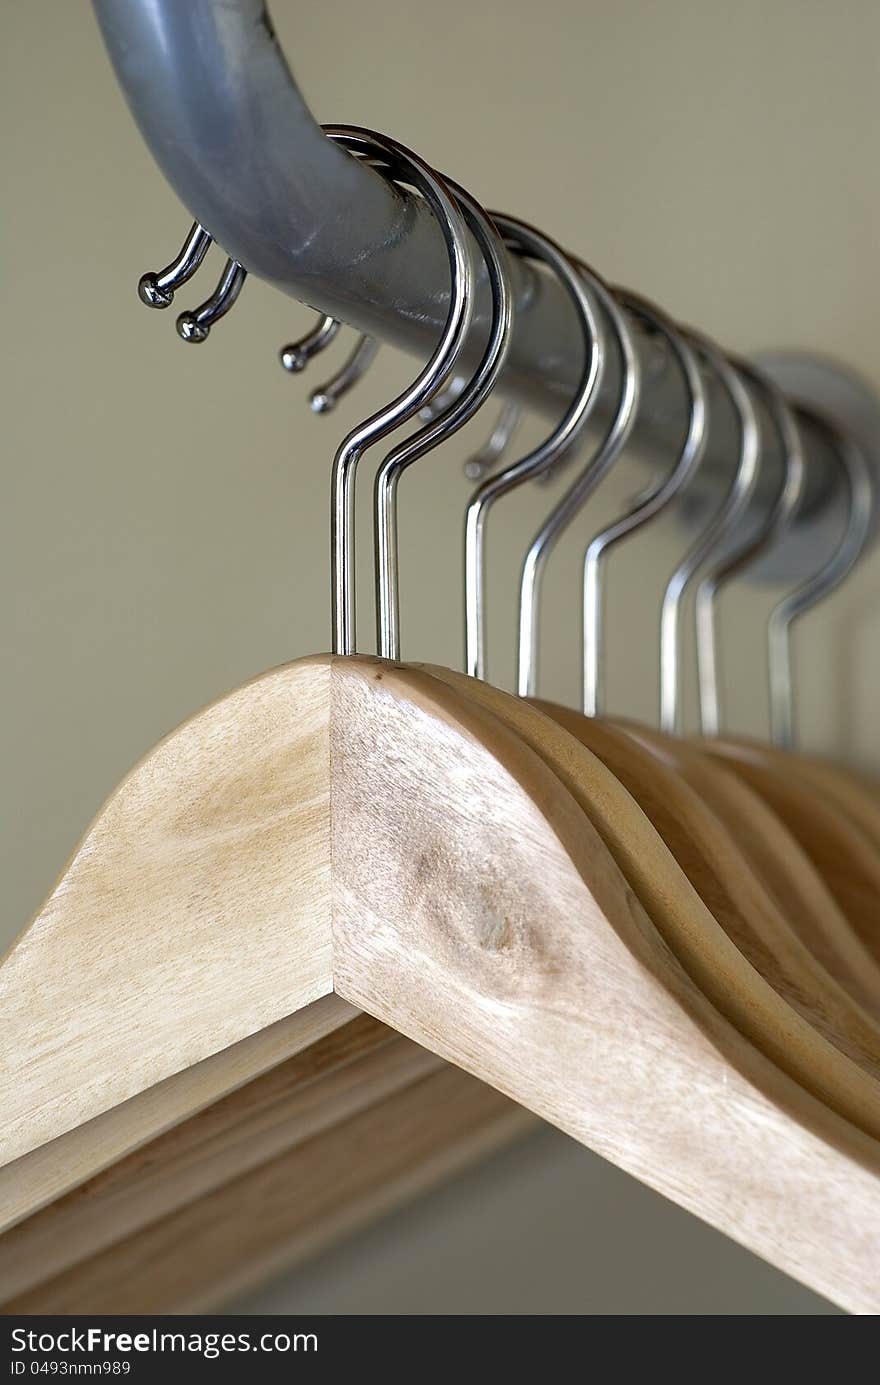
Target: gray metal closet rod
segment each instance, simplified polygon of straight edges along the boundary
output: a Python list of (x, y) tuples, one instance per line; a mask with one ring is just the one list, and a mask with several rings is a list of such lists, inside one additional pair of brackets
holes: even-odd
[[(187, 209), (232, 257), (294, 298), (425, 358), (441, 331), (448, 295), (448, 267), (440, 233), (430, 212), (418, 198), (392, 188), (384, 178), (325, 138), (299, 92), (261, 0), (94, 0), (94, 6), (115, 71), (145, 140)], [(583, 348), (569, 298), (554, 280), (525, 274), (516, 264), (512, 268), (520, 304), (510, 357), (500, 389), (556, 415), (574, 389)], [(668, 356), (633, 323), (645, 375), (645, 443), (667, 449), (682, 427), (680, 386)], [(489, 315), (488, 293), (483, 282), (476, 306), (473, 352), (485, 335)], [(827, 470), (820, 459), (812, 469), (816, 501), (823, 495)], [(713, 430), (712, 453), (720, 458), (729, 451), (728, 440)], [(713, 469), (708, 457), (702, 475), (710, 480)]]

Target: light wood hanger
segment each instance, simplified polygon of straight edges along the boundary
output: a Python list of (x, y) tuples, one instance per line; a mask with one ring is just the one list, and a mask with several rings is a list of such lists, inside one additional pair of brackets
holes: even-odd
[(874, 786), (854, 773), (828, 759), (763, 744), (741, 737), (725, 736), (727, 743), (742, 745), (744, 750), (755, 752), (767, 769), (774, 768), (783, 776), (794, 776), (825, 799), (866, 836), (875, 851), (880, 852), (880, 795)]
[[(856, 1313), (880, 1307), (871, 1268), (880, 1232), (880, 1151), (866, 1078), (754, 975), (715, 923), (715, 953), (699, 959), (703, 940), (681, 919), (673, 952), (661, 937), (624, 876), (564, 782), (496, 716), (429, 675), (369, 660), (318, 658), (276, 669), (201, 713), (153, 751), (110, 799), (53, 895), (0, 968), (4, 1107), (16, 1101), (16, 1123), (4, 1157), (42, 1158), (86, 1127), (174, 1088), (181, 1077), (257, 1041), (260, 1030), (312, 1012), (330, 992), (497, 1088)], [(752, 1042), (701, 992), (702, 975), (716, 992), (747, 975), (756, 979), (742, 1017)], [(643, 826), (628, 848), (630, 859), (671, 857), (634, 804)], [(701, 902), (678, 871), (681, 896), (670, 901), (668, 929), (685, 897), (693, 918)], [(91, 976), (61, 965), (75, 938)], [(33, 991), (36, 1027), (15, 995), (18, 985)], [(154, 1111), (154, 1130), (180, 1120), (179, 1107)], [(616, 780), (604, 774), (613, 807), (626, 798)], [(98, 1268), (107, 1291), (116, 1252)], [(556, 727), (578, 761), (588, 753)], [(142, 1119), (130, 1150), (146, 1138)]]
[(216, 1311), (218, 1307), (424, 1193), (510, 1141), (535, 1124), (534, 1118), (492, 1089), (451, 1065), (441, 1064), (438, 1070), (333, 1126), (315, 1139), (293, 1145), (278, 1156), (138, 1231), (2, 1305), (4, 1314), (199, 1313)]
[[(0, 1233), (28, 1217), (192, 1116), (256, 1080), (276, 1066), (300, 1055), (355, 1020), (358, 1012), (333, 994), (178, 1072), (45, 1143), (39, 1144), (25, 1122), (22, 1140), (30, 1149), (7, 1163), (5, 1150), (0, 1157)], [(126, 1071), (135, 1071), (141, 1056), (137, 1042), (124, 1048)], [(76, 1067), (69, 1067), (68, 1078), (72, 1088), (80, 1080)], [(6, 1070), (0, 1068), (5, 1097)]]
[(543, 701), (536, 704), (598, 756), (638, 802), (713, 915), (742, 954), (787, 1002), (877, 1083), (880, 1052), (880, 1025), (837, 983), (795, 933), (754, 874), (749, 863), (722, 823), (677, 771), (669, 767), (667, 754), (636, 742), (631, 734), (606, 722)]
[[(491, 696), (507, 702), (511, 714), (554, 725), (520, 702), (443, 670), (442, 677), (470, 694), (451, 701), (412, 670), (386, 667), (365, 678), (353, 716), (334, 720), (334, 758), (343, 768), (343, 797), (334, 813), (334, 831), (346, 842), (349, 809), (360, 831), (368, 830), (390, 864), (380, 881), (363, 860), (340, 851), (337, 861), (346, 878), (335, 922), (340, 993), (508, 1093), (655, 1187), (659, 1187), (653, 1121), (660, 1117), (665, 1158), (674, 1150), (701, 1163), (699, 1202), (727, 1203), (732, 1179), (738, 1201), (767, 1156), (778, 1174), (779, 1135), (771, 1136), (764, 1155), (753, 1149), (745, 1182), (730, 1168), (704, 1168), (705, 1141), (724, 1137), (716, 1121), (743, 1129), (735, 1110), (745, 1073), (754, 1082), (788, 1085), (789, 1079), (718, 1012), (680, 966), (634, 896), (640, 861), (647, 876), (666, 849), (635, 805), (635, 815), (649, 827), (627, 846), (636, 868), (609, 873), (576, 799), (578, 777), (565, 777), (572, 799), (560, 796), (558, 779), (524, 741), (485, 709)], [(670, 1003), (677, 1022), (706, 1026), (713, 1073), (721, 1054), (728, 1077), (695, 1123), (693, 1105), (707, 1089), (707, 1073), (677, 1067), (694, 1036), (665, 1034), (655, 1007)], [(419, 798), (405, 793), (408, 812), (401, 815), (400, 766), (408, 766), (425, 741), (411, 732), (439, 720)], [(719, 958), (729, 958), (731, 971), (750, 970), (718, 926), (718, 955), (701, 958), (702, 940), (692, 939), (687, 965), (713, 979)], [(451, 851), (442, 829), (450, 814), (449, 774), (468, 807), (463, 840)], [(799, 1018), (758, 978), (755, 998), (800, 1029)], [(522, 867), (532, 876), (531, 900), (525, 912), (515, 882)], [(878, 1142), (858, 1135), (859, 1148), (873, 1170)], [(792, 1146), (784, 1157), (787, 1173), (800, 1177), (804, 1165)], [(583, 749), (560, 729), (558, 735), (573, 762), (584, 757)], [(679, 1170), (677, 1200), (692, 1197), (691, 1176)], [(672, 1079), (660, 1055), (669, 1045), (680, 1078)], [(521, 866), (497, 856), (499, 834)], [(348, 660), (334, 665), (339, 678), (357, 676)], [(857, 1237), (876, 1254), (876, 1230)], [(669, 922), (679, 920), (680, 897), (671, 898)], [(622, 892), (626, 907), (611, 913), (613, 893)], [(610, 775), (612, 802), (626, 796)], [(396, 749), (392, 758), (380, 749), (384, 735)], [(546, 840), (534, 812), (553, 828)], [(804, 1024), (805, 1042), (823, 1041)], [(512, 801), (510, 774), (520, 787)], [(428, 848), (411, 851), (415, 836)]]
[(293, 1264), (537, 1123), (525, 1110), (377, 1022), (361, 1016), (91, 1178), (0, 1238), (0, 1302), (4, 1313), (158, 1312), (204, 1311), (277, 1269)]
[[(3, 1129), (0, 1183), (0, 1299), (8, 1311), (115, 1311), (160, 1300), (143, 1285), (144, 1254), (167, 1292), (160, 1309), (180, 1311), (198, 1288), (213, 1301), (241, 1277), (262, 1272), (270, 1253), (288, 1263), (525, 1130), (534, 1118), (455, 1070), (416, 1105), (402, 1087), (421, 1083), (439, 1061), (401, 1038), (383, 1045), (373, 1077), (362, 1065), (337, 1099), (338, 1080), (325, 1070), (317, 1090), (303, 1093), (314, 1114), (307, 1120), (296, 1088), (328, 1043), (333, 1055), (349, 1051), (355, 1009), (332, 992), (303, 1005), (315, 983), (329, 987), (329, 660), (319, 657), (267, 674), (201, 713), (153, 751), (111, 797), (50, 899), (0, 967), (0, 1096), (15, 1120)], [(297, 1196), (262, 1222), (241, 1200), (267, 1194), (267, 1158), (306, 1186), (339, 1159), (345, 1146), (340, 1120), (368, 1140), (370, 1120), (390, 1123), (381, 1147), (358, 1161), (358, 1178), (336, 1181), (337, 1193), (303, 1218)], [(182, 1234), (184, 1221), (195, 1227), (201, 1206), (212, 1224), (214, 1255)], [(428, 1116), (430, 1100), (439, 1101), (442, 1120)], [(177, 988), (168, 985), (163, 960), (170, 961)], [(422, 1111), (417, 1139), (408, 1111)], [(280, 1098), (261, 1116), (273, 1089)]]
[(765, 799), (782, 820), (814, 864), (865, 947), (880, 962), (880, 859), (863, 833), (834, 806), (814, 792), (804, 793), (800, 778), (780, 773), (773, 759), (760, 748), (724, 738), (697, 742), (703, 749), (722, 760)]
[[(0, 964), (0, 1052), (3, 1056), (2, 1163), (9, 1163), (289, 1016), (299, 1014), (333, 990), (330, 930), (329, 664), (326, 659), (305, 659), (257, 679), (204, 710), (159, 744), (123, 781), (99, 814), (50, 897)], [(304, 1045), (298, 1024), (293, 1025), (289, 1054)], [(308, 1042), (321, 1035), (309, 1023)]]
[[(810, 996), (799, 997), (800, 1006), (771, 987), (717, 921), (712, 910), (674, 859), (667, 844), (622, 780), (585, 743), (583, 737), (593, 729), (580, 726), (588, 719), (549, 704), (534, 704), (513, 698), (481, 682), (432, 666), (431, 672), (458, 692), (502, 719), (549, 765), (597, 829), (651, 921), (706, 995), (751, 1039), (800, 1080), (811, 1086), (806, 1047), (821, 1061), (827, 1082), (821, 1097), (857, 1123), (864, 1123), (867, 1112), (871, 1132), (877, 1134), (878, 1095), (875, 1052), (858, 1050), (858, 1058), (843, 1051), (849, 1044), (817, 1025), (810, 1014)], [(780, 1047), (777, 1026), (787, 1025), (789, 1039)], [(618, 733), (626, 753), (631, 743), (623, 733)], [(833, 1094), (840, 1081), (839, 1104)], [(860, 1095), (850, 1085), (854, 1078)]]
[(613, 723), (647, 746), (654, 747), (713, 810), (803, 943), (825, 968), (876, 1019), (880, 1011), (880, 966), (858, 937), (806, 853), (770, 807), (753, 789), (724, 765), (689, 742), (639, 725), (614, 719)]

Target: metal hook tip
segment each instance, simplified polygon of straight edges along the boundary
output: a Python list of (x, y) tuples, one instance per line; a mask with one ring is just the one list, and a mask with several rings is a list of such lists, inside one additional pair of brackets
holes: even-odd
[(177, 318), (176, 329), (182, 340), (189, 342), (200, 343), (207, 339), (210, 330), (210, 326), (199, 322), (196, 316), (191, 312), (184, 312)]
[(157, 275), (153, 272), (147, 272), (142, 275), (138, 283), (138, 294), (140, 301), (149, 307), (159, 309), (167, 308), (173, 301), (174, 294), (172, 290), (159, 286)]
[(337, 401), (332, 395), (319, 391), (317, 391), (310, 396), (310, 406), (313, 412), (320, 414), (324, 414), (328, 413), (334, 409)]
[(485, 463), (481, 461), (471, 459), (466, 461), (463, 465), (463, 471), (464, 475), (468, 480), (475, 481), (481, 480), (486, 474), (488, 469)]
[(288, 346), (281, 349), (279, 356), (280, 362), (284, 369), (291, 373), (300, 373), (305, 370), (309, 362), (309, 357), (305, 352), (295, 346)]

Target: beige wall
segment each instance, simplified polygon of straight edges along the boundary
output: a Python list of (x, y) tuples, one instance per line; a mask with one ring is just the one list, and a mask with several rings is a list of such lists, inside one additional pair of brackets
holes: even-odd
[[(326, 525), (328, 459), (343, 427), (413, 367), (387, 354), (349, 408), (324, 421), (308, 414), (303, 383), (283, 377), (275, 349), (311, 321), (307, 311), (256, 282), (202, 349), (179, 343), (169, 315), (147, 314), (134, 296), (138, 273), (166, 260), (188, 220), (157, 172), (124, 107), (85, 0), (50, 6), (3, 6), (4, 336), (3, 668), (2, 937), (12, 937), (44, 894), (91, 815), (131, 762), (188, 712), (264, 667), (328, 644)], [(639, 288), (742, 352), (787, 345), (822, 349), (859, 368), (877, 383), (878, 101), (880, 10), (871, 0), (748, 0), (735, 6), (716, 0), (579, 0), (356, 4), (351, 0), (309, 6), (276, 0), (274, 20), (316, 115), (390, 130), (466, 183), (487, 203), (536, 220), (614, 279)], [(876, 713), (879, 551), (838, 598), (810, 619), (799, 645), (799, 703), (805, 742), (880, 766)], [(461, 477), (462, 442), (432, 461), (404, 493), (405, 654), (456, 662), (460, 644), (459, 526), (467, 489)], [(583, 1311), (650, 1311), (650, 1277), (598, 1310), (586, 1286), (603, 1278), (588, 1216), (561, 1218), (556, 1242), (542, 1243), (535, 1213), (550, 1158), (562, 1160), (561, 1186), (581, 1212), (613, 1198), (625, 1236), (638, 1248), (644, 1194), (548, 1135), (519, 1190), (527, 1258), (584, 1276)], [(613, 570), (609, 680), (615, 707), (649, 717), (655, 704), (652, 633), (660, 582), (682, 541), (669, 524)], [(687, 1260), (680, 1285), (720, 1283), (719, 1301), (698, 1311), (816, 1311), (816, 1306), (708, 1232)], [(724, 612), (730, 715), (736, 727), (761, 732), (765, 724), (760, 620), (767, 598), (732, 594)], [(569, 545), (550, 581), (546, 690), (571, 700), (576, 694), (576, 542)], [(533, 496), (515, 504), (492, 538), (495, 681), (509, 681), (511, 585), (522, 543), (537, 515)], [(427, 1220), (386, 1234), (364, 1263), (394, 1309), (395, 1246), (422, 1224), (424, 1257), (441, 1232)], [(496, 1245), (506, 1205), (482, 1226), (481, 1243)], [(321, 1300), (333, 1307), (332, 1276)]]

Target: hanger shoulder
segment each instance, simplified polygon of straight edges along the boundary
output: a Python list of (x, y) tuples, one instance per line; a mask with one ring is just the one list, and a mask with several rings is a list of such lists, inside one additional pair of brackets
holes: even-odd
[(196, 715), (149, 753), (106, 803), (46, 903), (0, 965), (0, 1092), (4, 1114), (0, 1161), (7, 1163), (325, 996), (332, 990), (330, 915), (329, 660), (320, 657), (291, 664), (260, 677)]
[[(871, 1264), (880, 1231), (880, 1145), (787, 1075), (722, 1015), (680, 966), (570, 791), (521, 735), (487, 709), (491, 690), (443, 671), (444, 682), (421, 671), (345, 659), (333, 667), (350, 714), (332, 719), (333, 756), (339, 775), (334, 794), (334, 944), (336, 989), (343, 997), (494, 1086), (853, 1312), (880, 1303)], [(555, 728), (576, 760), (574, 738)], [(773, 997), (783, 1029), (788, 1007)], [(366, 844), (386, 863), (379, 874)], [(380, 743), (394, 748), (393, 754), (370, 753)]]
[[(369, 1013), (544, 1117), (854, 1312), (880, 1308), (869, 1266), (880, 1224), (880, 1144), (869, 1132), (872, 1106), (856, 1072), (749, 968), (701, 902), (636, 803), (582, 745), (533, 709), (477, 684), (491, 707), (430, 675), (371, 660), (322, 658), (278, 669), (200, 714), (148, 756), (110, 800), (53, 895), (0, 969), (4, 1105), (25, 1164), (130, 1110), (159, 1102), (154, 1131), (176, 1123), (161, 1099), (202, 1068), (256, 1042), (264, 1026), (315, 1013), (311, 1003), (329, 994)], [(109, 1249), (95, 1268), (113, 1278), (120, 1264)], [(117, 1146), (116, 1160), (146, 1137), (145, 1126)], [(539, 725), (559, 754), (535, 750)], [(287, 1186), (290, 1166), (285, 1157), (272, 1167)], [(170, 1254), (180, 1229), (168, 1222), (166, 1248)], [(189, 1223), (201, 1226), (198, 1197)]]

